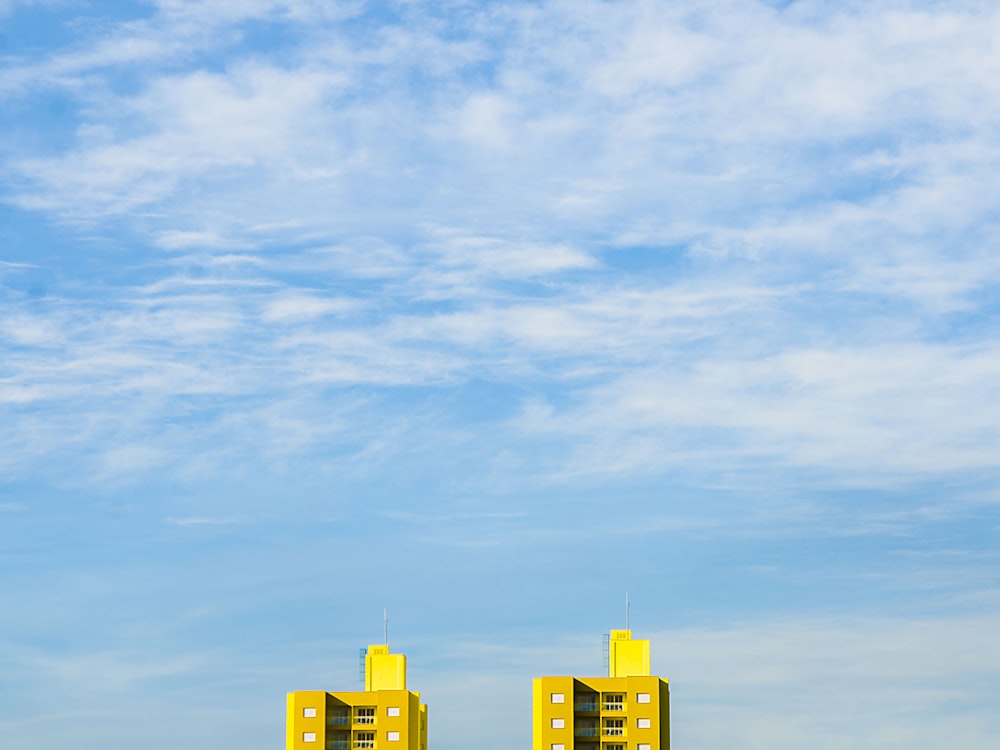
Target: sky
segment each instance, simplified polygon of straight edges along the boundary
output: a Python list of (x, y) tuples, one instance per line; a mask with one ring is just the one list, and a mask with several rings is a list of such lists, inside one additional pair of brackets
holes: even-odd
[(635, 637), (651, 639), (653, 671), (671, 680), (673, 745), (684, 750), (899, 750), (919, 745), (994, 750), (1000, 738), (1000, 10), (993, 2), (762, 0), (142, 0), (0, 0), (0, 747), (114, 750), (268, 750), (283, 746), (285, 692), (299, 689), (358, 690), (358, 648), (381, 641), (386, 607), (391, 648), (409, 655), (409, 683), (429, 705), (433, 750), (529, 748), (531, 678), (548, 674), (600, 675), (602, 634), (625, 625), (625, 592)]

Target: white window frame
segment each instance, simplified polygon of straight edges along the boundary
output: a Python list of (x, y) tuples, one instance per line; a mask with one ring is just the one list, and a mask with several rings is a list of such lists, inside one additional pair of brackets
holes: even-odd
[(637, 746), (637, 750), (650, 750), (650, 744), (648, 743), (639, 743)]
[(303, 714), (302, 714), (304, 718), (316, 718), (317, 714), (317, 709), (313, 707), (304, 707), (303, 710)]
[(550, 693), (550, 702), (553, 704), (565, 704), (565, 695), (562, 693)]
[(565, 750), (565, 745), (562, 743), (554, 743), (550, 745), (551, 750)]
[(637, 727), (641, 729), (647, 729), (651, 728), (651, 720), (648, 718), (637, 718)]
[(637, 704), (650, 704), (650, 693), (637, 693), (636, 700)]
[(301, 740), (305, 743), (316, 743), (316, 732), (304, 732)]
[(400, 707), (387, 707), (387, 716), (392, 717), (400, 717)]
[(560, 729), (565, 728), (565, 720), (562, 718), (552, 718), (550, 723), (551, 728)]
[(386, 740), (390, 742), (400, 742), (400, 733), (397, 731), (388, 731), (386, 734)]

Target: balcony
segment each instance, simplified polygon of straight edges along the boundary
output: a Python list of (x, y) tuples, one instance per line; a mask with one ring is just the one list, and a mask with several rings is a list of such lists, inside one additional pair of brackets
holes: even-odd
[(356, 740), (354, 743), (355, 750), (373, 749), (375, 746), (374, 740)]
[(354, 723), (360, 725), (371, 725), (375, 724), (375, 716), (356, 716), (354, 719)]
[(578, 702), (574, 704), (574, 711), (579, 712), (598, 712), (598, 704), (595, 702)]
[(327, 724), (337, 726), (345, 726), (350, 724), (350, 717), (345, 714), (336, 714), (327, 716)]
[(331, 741), (326, 744), (327, 750), (350, 750), (350, 741)]
[(624, 728), (620, 727), (604, 727), (603, 732), (603, 736), (608, 737), (624, 737)]
[(582, 737), (594, 737), (598, 736), (598, 727), (594, 726), (588, 727), (575, 727), (574, 732), (575, 736)]
[(625, 693), (608, 693), (601, 695), (602, 711), (609, 712), (623, 712), (625, 709)]

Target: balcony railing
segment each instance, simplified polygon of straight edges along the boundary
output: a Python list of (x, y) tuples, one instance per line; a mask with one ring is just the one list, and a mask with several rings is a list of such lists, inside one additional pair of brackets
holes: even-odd
[(624, 711), (624, 703), (611, 703), (605, 702), (603, 705), (603, 711)]
[(348, 725), (350, 722), (350, 717), (345, 714), (343, 715), (331, 715), (327, 717), (327, 724), (332, 725)]
[(366, 724), (370, 725), (375, 723), (375, 716), (356, 716), (354, 720), (354, 724)]
[(575, 727), (575, 735), (582, 737), (594, 737), (598, 736), (598, 727)]
[(619, 737), (624, 736), (624, 728), (618, 727), (604, 727), (603, 735), (608, 736)]
[(579, 702), (574, 705), (574, 710), (578, 712), (598, 712), (598, 704), (595, 702)]
[(327, 750), (350, 750), (350, 745), (349, 741), (331, 741), (326, 744)]
[(369, 749), (374, 748), (375, 744), (374, 740), (356, 740), (354, 743), (354, 747), (356, 750)]

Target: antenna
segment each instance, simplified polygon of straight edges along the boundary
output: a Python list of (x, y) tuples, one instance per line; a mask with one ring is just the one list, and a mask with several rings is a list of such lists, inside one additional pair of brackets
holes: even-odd
[(387, 610), (385, 607), (383, 611), (384, 621), (384, 644), (388, 646), (388, 621)]
[(626, 630), (630, 629), (630, 619), (629, 610), (630, 606), (629, 595), (626, 591), (625, 598), (626, 620)]

